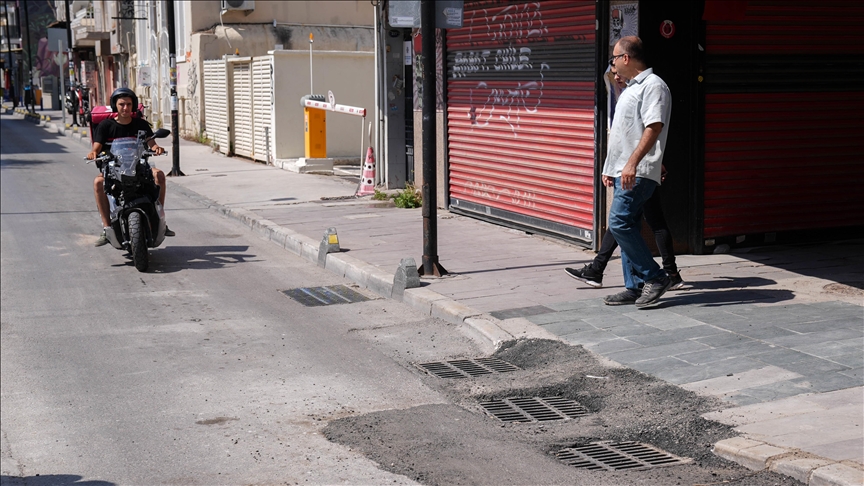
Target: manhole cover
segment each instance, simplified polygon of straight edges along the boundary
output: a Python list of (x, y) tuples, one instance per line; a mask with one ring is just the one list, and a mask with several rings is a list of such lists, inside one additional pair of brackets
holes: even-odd
[(647, 445), (631, 441), (616, 442), (610, 441), (603, 441), (559, 450), (556, 455), (558, 459), (570, 466), (592, 470), (642, 470), (652, 468), (689, 463), (691, 459), (676, 456)]
[(361, 302), (370, 300), (369, 298), (344, 285), (334, 285), (336, 286), (298, 288), (281, 291), (286, 295), (296, 301), (306, 306), (321, 306)]
[(443, 362), (433, 362), (417, 364), (418, 367), (440, 378), (466, 378), (495, 373), (504, 373), (519, 370), (519, 368), (511, 364), (495, 358), (479, 358), (475, 359), (462, 359)]
[(487, 401), (479, 403), (489, 414), (505, 422), (540, 422), (572, 419), (586, 415), (590, 412), (575, 401), (559, 397), (521, 397)]

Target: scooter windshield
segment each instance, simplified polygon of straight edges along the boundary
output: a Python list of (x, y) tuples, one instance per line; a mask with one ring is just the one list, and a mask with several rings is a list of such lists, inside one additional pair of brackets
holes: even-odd
[(126, 137), (113, 140), (111, 146), (111, 154), (114, 155), (116, 162), (116, 175), (123, 177), (135, 177), (137, 163), (143, 151), (144, 143), (139, 143), (139, 139), (134, 137)]

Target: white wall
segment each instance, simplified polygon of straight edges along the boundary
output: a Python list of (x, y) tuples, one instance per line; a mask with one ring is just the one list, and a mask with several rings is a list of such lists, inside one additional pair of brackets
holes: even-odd
[[(299, 99), (308, 94), (321, 94), (326, 96), (329, 89), (334, 93), (337, 104), (361, 107), (367, 110), (366, 125), (374, 120), (374, 52), (313, 51), (313, 72), (315, 93), (310, 93), (309, 64), (309, 51), (273, 51), (274, 61), (275, 140), (273, 147), (275, 158), (282, 159), (298, 158), (305, 156), (304, 131), (304, 113)], [(327, 111), (327, 157), (361, 157), (361, 117)], [(368, 137), (363, 143), (368, 145)]]

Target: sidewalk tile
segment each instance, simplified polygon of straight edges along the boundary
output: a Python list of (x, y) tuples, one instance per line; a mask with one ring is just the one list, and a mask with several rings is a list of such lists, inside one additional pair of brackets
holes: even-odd
[(768, 345), (759, 341), (751, 341), (742, 343), (698, 351), (690, 353), (677, 355), (678, 358), (695, 365), (705, 364), (745, 356), (752, 357), (762, 351), (769, 349)]
[[(659, 331), (651, 334), (637, 335), (630, 336), (631, 340), (643, 346), (653, 346), (689, 340), (696, 338), (724, 333), (725, 331), (709, 325), (701, 325), (670, 331)], [(611, 331), (618, 334), (617, 329)], [(698, 341), (702, 344), (706, 343)]]
[(707, 346), (698, 343), (694, 341), (683, 341), (685, 342), (672, 343), (656, 346), (646, 347), (634, 350), (624, 351), (616, 353), (612, 353), (608, 356), (614, 360), (623, 363), (633, 363), (644, 360), (664, 357), (681, 355), (686, 353), (709, 349)]
[(604, 356), (615, 352), (642, 347), (638, 344), (625, 338), (620, 338), (601, 342), (593, 345), (587, 346), (593, 351)]
[(749, 342), (753, 342), (753, 339), (741, 335), (733, 332), (721, 329), (722, 332), (709, 336), (697, 338), (694, 340), (712, 347), (720, 347), (728, 345), (744, 343)]
[(804, 376), (810, 376), (835, 371), (849, 370), (849, 367), (823, 359), (812, 357), (802, 361), (786, 364), (782, 366), (785, 369), (796, 372)]
[(864, 438), (860, 437), (849, 440), (832, 442), (808, 447), (809, 451), (819, 456), (833, 459), (839, 461), (854, 461), (860, 463), (864, 462)]
[(841, 464), (832, 464), (815, 469), (811, 476), (809, 486), (848, 486), (864, 484), (864, 471)]
[(646, 374), (655, 375), (661, 371), (666, 372), (676, 369), (683, 368), (696, 368), (688, 363), (687, 363), (674, 357), (663, 357), (639, 361), (630, 365), (630, 367)]
[[(757, 369), (763, 366), (762, 364), (746, 358), (738, 358), (702, 365), (697, 365), (686, 368), (682, 368), (662, 371), (659, 371), (654, 375), (671, 383), (681, 385), (687, 383), (691, 383), (736, 373)], [(635, 368), (636, 363), (632, 364)]]
[(790, 381), (811, 393), (817, 393), (827, 392), (862, 386), (864, 386), (864, 377), (860, 376), (852, 377), (845, 375), (840, 372), (830, 372), (819, 374), (810, 374)]
[(560, 321), (539, 326), (547, 331), (559, 336), (562, 336), (576, 333), (592, 331), (598, 331), (597, 328), (580, 320), (571, 320), (569, 321)]

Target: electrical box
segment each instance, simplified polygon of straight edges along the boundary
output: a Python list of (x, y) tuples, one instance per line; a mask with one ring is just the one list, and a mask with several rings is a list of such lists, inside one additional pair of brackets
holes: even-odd
[(254, 10), (255, 6), (255, 0), (222, 0), (221, 2), (223, 11), (232, 10), (238, 10), (249, 11)]

